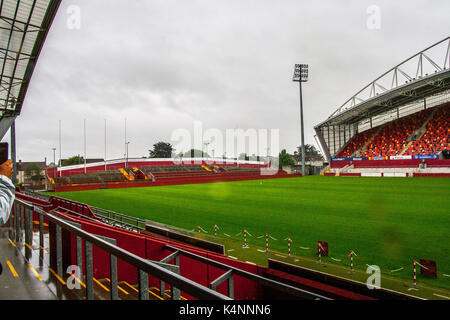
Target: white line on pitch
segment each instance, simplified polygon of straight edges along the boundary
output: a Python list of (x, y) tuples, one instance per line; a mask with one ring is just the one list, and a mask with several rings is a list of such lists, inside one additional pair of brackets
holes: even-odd
[(450, 300), (450, 297), (445, 296), (434, 293), (432, 294), (438, 297), (444, 298)]
[(237, 260), (239, 259), (233, 256), (228, 256), (228, 257), (233, 259)]

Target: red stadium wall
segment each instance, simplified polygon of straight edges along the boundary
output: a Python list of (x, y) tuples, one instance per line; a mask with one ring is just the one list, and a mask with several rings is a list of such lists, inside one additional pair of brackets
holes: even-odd
[(450, 173), (413, 173), (413, 177), (445, 177), (450, 178)]
[[(352, 162), (355, 168), (418, 168), (423, 160), (419, 159), (403, 159), (401, 160), (355, 160)], [(426, 166), (431, 168), (436, 167), (450, 167), (450, 159), (425, 159)], [(331, 161), (331, 168), (342, 168), (351, 163), (349, 161)]]
[(343, 168), (351, 163), (350, 160), (345, 160), (347, 161), (331, 161), (330, 165), (332, 169), (333, 168)]
[(410, 160), (369, 160), (353, 161), (354, 168), (417, 168), (421, 162), (422, 161), (417, 159), (414, 159)]
[(340, 173), (340, 176), (355, 177), (361, 176), (361, 173)]

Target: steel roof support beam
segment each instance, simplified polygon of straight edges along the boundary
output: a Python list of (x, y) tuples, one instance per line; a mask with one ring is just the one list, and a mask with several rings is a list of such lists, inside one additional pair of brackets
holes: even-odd
[[(13, 70), (12, 75), (13, 78), (15, 76), (19, 60), (17, 60), (21, 54), (26, 35), (26, 30), (28, 30), (29, 24), (33, 15), (37, 0), (33, 0), (33, 2), (28, 17), (27, 22), (25, 25), (25, 32), (23, 32), (23, 33), (19, 49), (17, 53), (16, 54), (16, 59)], [(12, 79), (10, 82), (10, 86), (8, 91), (6, 100), (8, 104), (8, 102), (11, 92), (12, 85), (11, 87)]]

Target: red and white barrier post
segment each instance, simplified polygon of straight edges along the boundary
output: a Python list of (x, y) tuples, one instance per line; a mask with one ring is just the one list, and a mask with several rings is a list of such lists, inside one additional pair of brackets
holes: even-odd
[(318, 243), (318, 260), (319, 258), (318, 263), (321, 264), (322, 262), (321, 255), (322, 249), (319, 241)]
[(243, 230), (244, 234), (244, 243), (243, 248), (248, 248), (247, 239), (247, 233), (246, 229)]
[(413, 286), (416, 287), (417, 287), (417, 283), (416, 270), (416, 263), (418, 262), (414, 261), (413, 262), (413, 282), (414, 280)]
[(352, 249), (350, 252), (350, 270), (351, 268), (350, 273), (352, 274), (354, 273), (354, 269), (353, 258), (353, 253), (354, 253)]
[(269, 250), (268, 233), (266, 233), (266, 250), (264, 251), (268, 252)]

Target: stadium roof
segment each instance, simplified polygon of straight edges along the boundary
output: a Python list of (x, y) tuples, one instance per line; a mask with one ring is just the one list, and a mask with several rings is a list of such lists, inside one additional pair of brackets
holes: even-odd
[(328, 160), (335, 155), (352, 137), (358, 133), (394, 119), (393, 112), (396, 118), (418, 111), (418, 106), (424, 108), (430, 107), (430, 103), (435, 105), (439, 102), (443, 102), (450, 97), (450, 36), (415, 54), (387, 71), (360, 90), (335, 111), (323, 122), (315, 126), (316, 135)]
[[(361, 120), (378, 114), (419, 99), (428, 96), (450, 89), (450, 37), (447, 37), (407, 59), (381, 75), (355, 94), (334, 112), (327, 120), (316, 126), (347, 124), (354, 123)], [(436, 51), (440, 45), (443, 54), (443, 65), (429, 57), (428, 52)], [(410, 72), (405, 71), (406, 67), (410, 69), (412, 64), (414, 67), (415, 75)], [(386, 83), (387, 81), (390, 87), (388, 90)]]
[(38, 58), (49, 30), (61, 1), (62, 0), (1, 0), (0, 9), (0, 122), (0, 138), (2, 138), (7, 131), (14, 120), (20, 113), (31, 78)]

